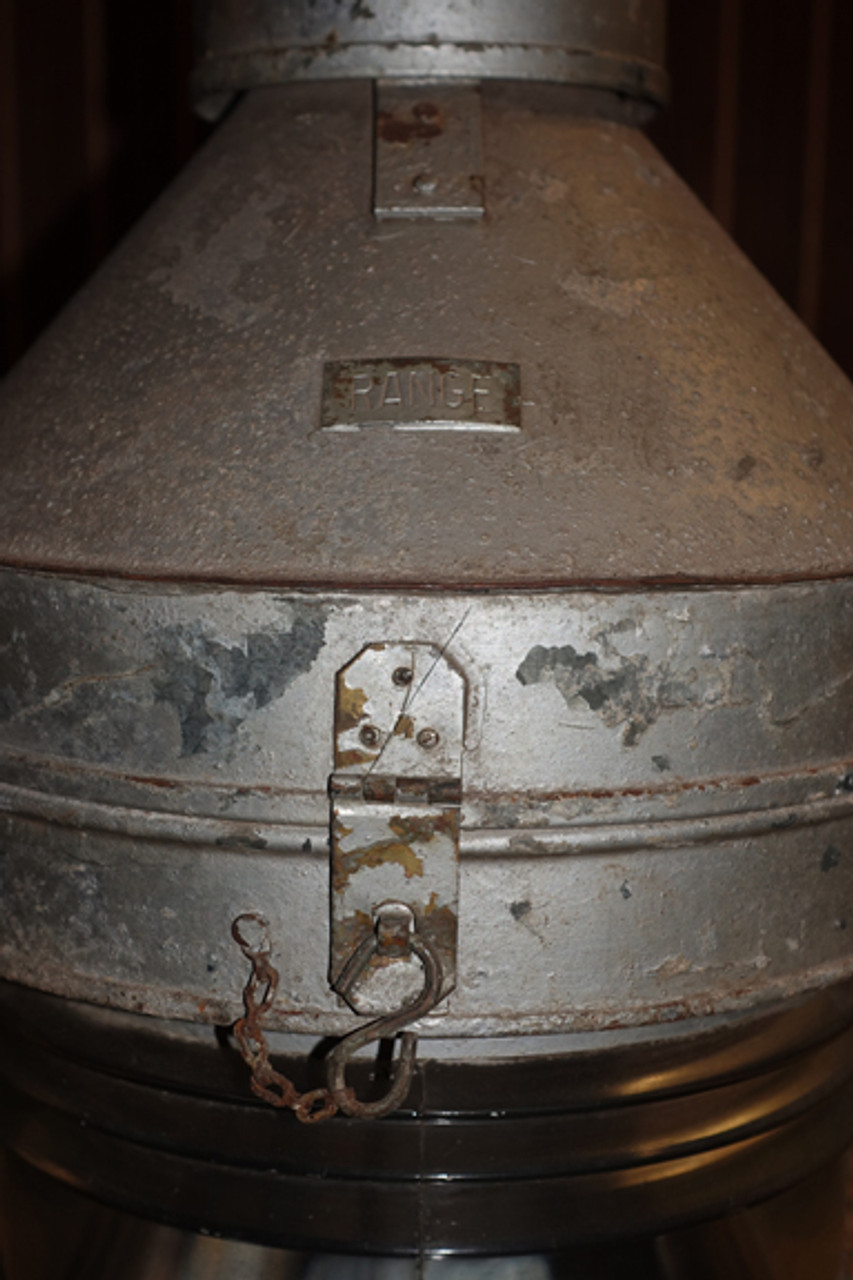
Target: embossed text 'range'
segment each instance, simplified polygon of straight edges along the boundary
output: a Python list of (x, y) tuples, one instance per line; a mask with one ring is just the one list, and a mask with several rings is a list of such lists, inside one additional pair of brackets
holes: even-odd
[(499, 362), (458, 360), (419, 357), (408, 359), (358, 360), (325, 363), (323, 377), (321, 424), (325, 430), (354, 431), (369, 427), (387, 426), (402, 430), (449, 430), (514, 432), (520, 430), (520, 375), (518, 365)]

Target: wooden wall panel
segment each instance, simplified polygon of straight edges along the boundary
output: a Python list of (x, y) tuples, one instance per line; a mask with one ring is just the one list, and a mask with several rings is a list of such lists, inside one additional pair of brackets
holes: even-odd
[(648, 131), (678, 172), (708, 206), (714, 208), (716, 184), (715, 161), (721, 99), (719, 47), (723, 32), (723, 5), (720, 0), (691, 0), (690, 3), (673, 3), (669, 10), (668, 55), (673, 104), (690, 103), (690, 109), (665, 111)]
[(19, 329), (20, 305), (18, 274), (22, 260), (19, 187), (19, 137), (17, 123), (17, 49), (15, 14), (10, 0), (0, 0), (0, 373), (6, 367), (10, 354), (22, 348), (23, 339)]
[(820, 295), (816, 332), (831, 354), (853, 378), (853, 75), (851, 71), (851, 54), (853, 50), (853, 4), (848, 0), (837, 0), (832, 8), (832, 23), (827, 84), (828, 105), (824, 210), (821, 232), (821, 253), (819, 265)]
[(780, 5), (777, 0), (749, 0), (741, 6), (741, 43), (734, 220), (731, 231), (746, 253), (789, 301), (796, 302), (798, 295), (808, 63), (810, 29), (808, 0)]
[[(88, 173), (84, 114), (82, 110), (85, 70), (82, 6), (58, 0), (40, 0), (39, 4), (18, 3), (15, 7), (17, 128), (19, 133), (18, 208), (20, 253), (19, 280), (20, 327), (26, 335), (36, 332), (46, 323), (90, 268), (88, 221)], [(50, 67), (50, 86), (44, 85), (44, 68)]]
[(0, 372), (11, 364), (174, 175), (208, 131), (189, 110), (186, 87), (190, 63), (191, 0), (147, 0), (141, 5), (119, 0), (0, 0)]

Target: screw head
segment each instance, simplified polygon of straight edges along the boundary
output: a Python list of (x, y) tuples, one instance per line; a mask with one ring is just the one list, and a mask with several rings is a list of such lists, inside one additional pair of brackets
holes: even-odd
[(404, 666), (400, 666), (393, 671), (392, 678), (393, 683), (399, 687), (406, 687), (411, 684), (413, 677), (413, 672), (411, 668)]
[(416, 740), (419, 746), (426, 750), (434, 749), (440, 741), (440, 736), (436, 730), (432, 728), (425, 727), (418, 732)]
[(415, 192), (420, 195), (431, 195), (436, 191), (438, 183), (436, 178), (431, 175), (424, 173), (416, 175), (412, 182), (412, 186)]
[(375, 747), (379, 744), (381, 736), (380, 730), (375, 725), (367, 724), (360, 729), (359, 738), (362, 744), (367, 747)]

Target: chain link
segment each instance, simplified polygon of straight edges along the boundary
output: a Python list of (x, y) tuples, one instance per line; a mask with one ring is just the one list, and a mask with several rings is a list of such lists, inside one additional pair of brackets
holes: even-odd
[[(245, 1015), (234, 1024), (234, 1035), (242, 1056), (251, 1070), (251, 1088), (256, 1095), (274, 1107), (292, 1109), (299, 1120), (307, 1125), (332, 1117), (339, 1107), (328, 1088), (318, 1088), (301, 1094), (289, 1079), (271, 1065), (268, 1044), (260, 1022), (274, 1003), (279, 981), (279, 974), (270, 961), (270, 945), (267, 933), (268, 923), (260, 914), (252, 912), (237, 916), (232, 925), (232, 936), (253, 967), (243, 992)], [(253, 946), (244, 935), (243, 928), (251, 924), (261, 935), (260, 945)]]

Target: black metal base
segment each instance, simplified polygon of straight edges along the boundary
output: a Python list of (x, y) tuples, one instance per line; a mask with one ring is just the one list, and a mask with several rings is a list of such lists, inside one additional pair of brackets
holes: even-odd
[(792, 1189), (759, 1205), (691, 1228), (653, 1238), (576, 1246), (558, 1254), (479, 1259), (440, 1256), (400, 1259), (297, 1252), (199, 1235), (164, 1226), (98, 1203), (10, 1156), (0, 1166), (0, 1273), (4, 1280), (839, 1280), (845, 1161), (834, 1162)]
[[(659, 1235), (769, 1199), (829, 1165), (853, 1138), (853, 988), (846, 986), (764, 1015), (638, 1046), (614, 1045), (613, 1050), (491, 1063), (422, 1062), (407, 1108), (377, 1123), (342, 1118), (309, 1127), (252, 1099), (244, 1066), (225, 1033), (200, 1040), (154, 1020), (95, 1009), (8, 985), (0, 989), (3, 1028), (0, 1073), (8, 1084), (4, 1113), (5, 1140), (15, 1159), (113, 1206), (170, 1224), (299, 1251), (403, 1256), (550, 1255), (606, 1242)], [(321, 1063), (301, 1063), (300, 1087), (310, 1087)], [(368, 1067), (352, 1076), (361, 1096), (369, 1090)], [(282, 1062), (289, 1074), (298, 1075), (300, 1063)]]

